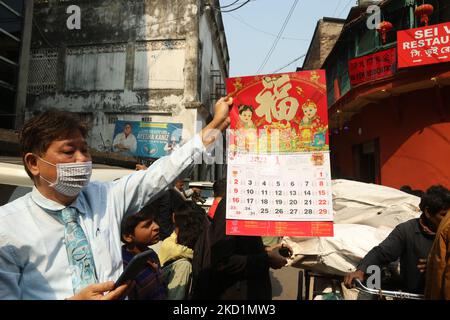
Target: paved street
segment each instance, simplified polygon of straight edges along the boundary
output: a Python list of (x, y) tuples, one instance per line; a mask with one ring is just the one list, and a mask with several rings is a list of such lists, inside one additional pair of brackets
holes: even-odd
[(286, 267), (279, 270), (270, 270), (272, 285), (272, 292), (274, 300), (297, 300), (298, 286), (298, 281), (299, 273), (300, 269), (291, 267)]

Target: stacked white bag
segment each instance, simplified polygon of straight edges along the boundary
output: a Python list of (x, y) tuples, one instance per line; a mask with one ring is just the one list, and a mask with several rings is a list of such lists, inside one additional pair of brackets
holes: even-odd
[(289, 264), (295, 267), (306, 268), (322, 273), (342, 275), (354, 270), (359, 261), (374, 247), (384, 240), (388, 235), (398, 224), (420, 216), (419, 202), (420, 198), (389, 187), (347, 180), (332, 180), (334, 220), (334, 237), (310, 238), (284, 237), (282, 241), (292, 247), (294, 254)]

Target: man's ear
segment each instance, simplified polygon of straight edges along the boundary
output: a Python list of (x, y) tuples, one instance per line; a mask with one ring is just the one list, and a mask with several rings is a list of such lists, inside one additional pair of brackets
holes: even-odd
[(125, 234), (124, 233), (123, 238), (126, 242), (126, 244), (131, 244), (134, 240), (134, 236), (129, 234)]
[(40, 173), (40, 171), (37, 164), (37, 156), (32, 153), (27, 153), (24, 157), (24, 163), (33, 176), (38, 176)]
[(429, 208), (425, 208), (424, 211), (425, 216), (428, 220), (431, 216), (429, 212), (428, 209)]

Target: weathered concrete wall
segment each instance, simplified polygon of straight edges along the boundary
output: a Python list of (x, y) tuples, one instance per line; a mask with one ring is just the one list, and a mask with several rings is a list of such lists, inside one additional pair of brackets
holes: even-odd
[[(153, 121), (170, 122), (181, 122), (188, 131), (195, 131), (196, 110), (186, 110), (186, 105), (191, 106), (198, 96), (197, 89), (198, 6), (196, 0), (145, 0), (129, 1), (121, 0), (69, 1), (38, 1), (35, 7), (33, 38), (29, 84), (30, 97), (27, 108), (27, 117), (46, 109), (55, 108), (82, 113), (92, 120), (92, 128), (91, 143), (94, 148), (101, 143), (100, 132), (104, 140), (108, 138), (114, 125), (109, 124), (109, 119), (113, 114), (119, 120), (139, 120), (151, 114)], [(81, 30), (69, 30), (66, 25), (67, 18), (71, 15), (66, 13), (67, 6), (74, 4), (81, 8)]]
[[(183, 139), (188, 139), (201, 129), (211, 116), (214, 103), (211, 94), (216, 92), (216, 83), (223, 83), (228, 74), (228, 51), (221, 18), (216, 11), (205, 9), (210, 0), (72, 0), (45, 0), (36, 2), (28, 91), (30, 95), (27, 106), (26, 117), (50, 108), (54, 108), (78, 112), (91, 123), (92, 130), (89, 143), (92, 148), (106, 151), (111, 142), (116, 120), (143, 121), (183, 123)], [(65, 24), (69, 15), (65, 11), (70, 4), (81, 7), (81, 30), (69, 30)], [(218, 78), (212, 79), (211, 70), (219, 71)]]
[(102, 115), (119, 116), (117, 120), (141, 120), (142, 117), (151, 116), (153, 121), (164, 122), (182, 122), (184, 127), (189, 128), (194, 131), (193, 124), (195, 117), (185, 115), (196, 111), (195, 109), (191, 110), (186, 110), (183, 106), (183, 93), (171, 90), (143, 91), (138, 92), (128, 91), (95, 93), (71, 94), (65, 94), (51, 95), (44, 99), (37, 99), (33, 105), (33, 109), (29, 109), (26, 115), (27, 118), (31, 117), (34, 112), (54, 108), (92, 115), (92, 133), (90, 139), (90, 145), (94, 148), (101, 144), (100, 132), (104, 138), (112, 137), (114, 128), (114, 124), (108, 126), (108, 119)]
[[(32, 49), (40, 55), (46, 51), (53, 50), (52, 59), (58, 61), (56, 66), (53, 62), (50, 70), (41, 70), (46, 68), (38, 65), (43, 61), (32, 57), (32, 68), (39, 72), (43, 72), (46, 77), (36, 77), (32, 74), (31, 93), (41, 93), (40, 99), (45, 98), (42, 93), (55, 93), (79, 91), (97, 91), (153, 89), (185, 89), (184, 96), (186, 101), (194, 101), (197, 97), (196, 78), (198, 35), (197, 0), (147, 0), (127, 1), (121, 0), (71, 1), (70, 4), (77, 4), (81, 9), (81, 30), (69, 30), (66, 26), (66, 21), (70, 15), (65, 12), (70, 3), (60, 0), (36, 4), (35, 10), (35, 24)], [(43, 90), (34, 90), (34, 87), (46, 82), (50, 78), (54, 88), (48, 87)]]
[(319, 36), (320, 34), (318, 30), (315, 32), (317, 32), (313, 38), (309, 48), (307, 56), (303, 64), (303, 69), (307, 70), (311, 70), (318, 69), (320, 66), (320, 38)]
[(344, 24), (343, 22), (339, 22), (335, 19), (330, 20), (330, 18), (325, 18), (318, 21), (313, 39), (304, 62), (303, 67), (306, 70), (312, 70), (321, 68), (325, 60), (333, 48), (340, 34)]
[(325, 60), (333, 48), (336, 43), (341, 32), (343, 27), (343, 23), (338, 23), (324, 20), (321, 30), (321, 38), (320, 59), (320, 63), (319, 68), (322, 67)]
[[(70, 1), (58, 0), (50, 0), (46, 1), (35, 1), (34, 19), (35, 23), (33, 33), (43, 33), (46, 39), (39, 37), (33, 37), (33, 47), (47, 46), (46, 41), (58, 46), (87, 45), (92, 44), (126, 42), (132, 39), (137, 40), (162, 39), (174, 39), (184, 37), (192, 31), (192, 25), (196, 23), (196, 17), (198, 9), (197, 0), (74, 0)], [(66, 25), (67, 19), (71, 14), (65, 12), (70, 5), (78, 5), (81, 10), (81, 30), (68, 30)]]

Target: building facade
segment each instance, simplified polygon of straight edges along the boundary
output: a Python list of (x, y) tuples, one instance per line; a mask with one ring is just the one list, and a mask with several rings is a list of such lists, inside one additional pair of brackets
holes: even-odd
[[(336, 44), (322, 66), (327, 72), (327, 80), (330, 126), (330, 143), (333, 175), (337, 178), (351, 178), (398, 188), (403, 185), (409, 185), (414, 188), (425, 189), (432, 185), (440, 183), (447, 187), (450, 186), (450, 100), (450, 63), (446, 62), (414, 67), (398, 69), (396, 60), (397, 32), (421, 26), (421, 17), (415, 15), (416, 8), (424, 1), (404, 0), (380, 0), (381, 20), (391, 22), (392, 30), (386, 32), (383, 40), (383, 32), (368, 27), (367, 22), (371, 15), (366, 12), (367, 5), (356, 7), (352, 9)], [(435, 0), (424, 2), (433, 5), (434, 9), (429, 22), (431, 26), (450, 21), (450, 7), (448, 1)], [(379, 70), (370, 67), (374, 60), (387, 64)], [(363, 68), (362, 77), (353, 69)]]
[(318, 21), (309, 47), (303, 63), (302, 70), (311, 70), (320, 69), (325, 60), (335, 45), (344, 26), (345, 20), (336, 18), (324, 17)]
[[(90, 123), (92, 128), (89, 144), (94, 150), (105, 152), (113, 151), (112, 144), (116, 121), (133, 121), (149, 123), (172, 123), (181, 124), (183, 129), (182, 138), (186, 142), (211, 119), (215, 100), (225, 94), (224, 79), (228, 76), (229, 60), (227, 45), (220, 12), (214, 9), (214, 5), (218, 6), (218, 1), (194, 0), (77, 0), (73, 1), (57, 0), (39, 0), (34, 2), (34, 17), (28, 80), (28, 93), (25, 117), (53, 108), (75, 112)], [(214, 178), (214, 167), (204, 167), (198, 171), (199, 179)]]

